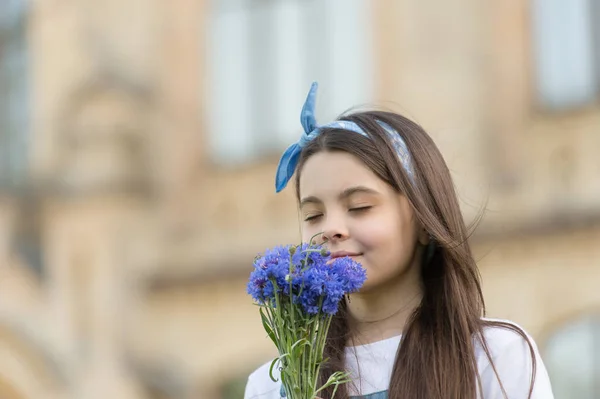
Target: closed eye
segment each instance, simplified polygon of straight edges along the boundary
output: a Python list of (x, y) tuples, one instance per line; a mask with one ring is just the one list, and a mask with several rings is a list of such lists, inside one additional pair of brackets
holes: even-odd
[(358, 213), (366, 211), (372, 208), (372, 206), (362, 206), (364, 207), (360, 207), (350, 208), (349, 211), (352, 212), (358, 212)]
[(321, 214), (316, 214), (314, 215), (310, 215), (305, 217), (304, 221), (308, 222), (309, 221), (314, 221), (323, 215)]

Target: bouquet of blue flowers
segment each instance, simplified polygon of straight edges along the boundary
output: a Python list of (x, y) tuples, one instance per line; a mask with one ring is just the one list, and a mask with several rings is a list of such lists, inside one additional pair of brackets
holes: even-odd
[(366, 273), (360, 264), (348, 257), (332, 259), (328, 251), (322, 246), (304, 243), (296, 246), (282, 246), (269, 250), (255, 258), (254, 267), (246, 289), (258, 306), (264, 328), (278, 349), (279, 356), (271, 362), (270, 377), (276, 382), (272, 371), (278, 362), (281, 380), (288, 398), (293, 399), (314, 399), (321, 390), (334, 385), (334, 395), (339, 385), (349, 381), (349, 373), (341, 371), (335, 372), (322, 386), (317, 387), (320, 367), (328, 359), (322, 359), (325, 343), (331, 321), (345, 295), (358, 291), (366, 279)]

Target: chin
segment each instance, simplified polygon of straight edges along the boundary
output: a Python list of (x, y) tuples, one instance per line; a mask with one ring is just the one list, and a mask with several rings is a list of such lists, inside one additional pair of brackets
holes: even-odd
[(364, 282), (366, 283), (356, 292), (352, 294), (350, 294), (350, 296), (355, 295), (367, 294), (376, 289), (376, 286), (371, 286), (373, 285), (368, 284), (368, 282)]
[(367, 269), (367, 278), (363, 285), (358, 292), (359, 293), (365, 293), (377, 287), (378, 286), (378, 282), (373, 280), (369, 278), (369, 273)]

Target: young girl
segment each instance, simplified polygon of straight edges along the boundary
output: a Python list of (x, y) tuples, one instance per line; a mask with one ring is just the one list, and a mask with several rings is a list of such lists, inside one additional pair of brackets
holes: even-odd
[[(331, 360), (322, 367), (321, 382), (325, 381), (335, 370), (351, 371), (353, 382), (339, 387), (335, 398), (401, 399), (552, 399), (553, 395), (547, 373), (533, 341), (519, 326), (510, 322), (483, 318), (485, 309), (478, 270), (469, 245), (467, 232), (447, 166), (433, 141), (419, 125), (397, 114), (386, 112), (361, 112), (348, 115), (328, 125), (318, 127), (313, 113), (317, 86), (313, 84), (303, 109), (301, 118), (305, 134), (283, 154), (276, 176), (276, 191), (283, 189), (294, 173), (304, 241), (318, 233), (333, 257), (351, 256), (367, 270), (367, 281), (359, 292), (350, 296), (341, 306), (331, 325), (324, 355)], [(285, 396), (285, 391), (268, 377), (270, 361), (249, 376), (244, 399), (273, 399)], [(321, 392), (322, 399), (331, 399), (332, 389)]]

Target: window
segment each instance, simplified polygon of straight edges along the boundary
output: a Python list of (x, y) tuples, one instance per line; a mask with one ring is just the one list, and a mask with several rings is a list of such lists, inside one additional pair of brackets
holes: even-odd
[(28, 74), (26, 37), (25, 0), (1, 0), (0, 5), (0, 161), (0, 183), (18, 184), (27, 174), (28, 158)]
[(544, 361), (548, 371), (556, 399), (595, 399), (600, 398), (600, 315), (590, 315), (579, 319), (564, 326), (554, 333), (548, 341), (543, 351)]
[(232, 165), (248, 162), (269, 154), (279, 153), (298, 138), (302, 131), (299, 119), (300, 111), (311, 82), (316, 80), (320, 83), (317, 114), (320, 121), (329, 121), (348, 108), (371, 100), (371, 60), (368, 0), (333, 0), (325, 2), (318, 0), (213, 0), (211, 15), (209, 19), (207, 64), (209, 72), (206, 91), (210, 154), (218, 163)]
[(536, 75), (536, 94), (538, 104), (543, 108), (554, 110), (573, 109), (597, 100), (600, 89), (600, 28), (597, 22), (600, 17), (600, 0), (534, 0), (532, 8), (533, 22), (533, 41)]

